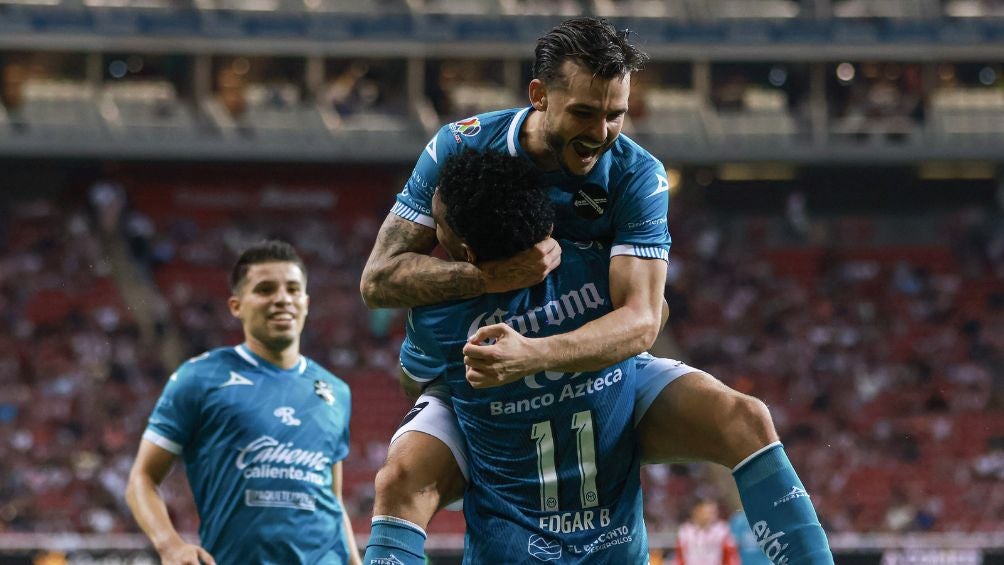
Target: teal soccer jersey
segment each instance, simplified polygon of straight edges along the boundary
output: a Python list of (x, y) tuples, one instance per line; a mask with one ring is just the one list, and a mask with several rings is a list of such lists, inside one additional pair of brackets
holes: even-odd
[[(555, 236), (576, 241), (600, 241), (610, 246), (610, 254), (667, 259), (670, 245), (667, 221), (669, 186), (665, 169), (659, 161), (623, 133), (600, 158), (588, 175), (579, 177), (557, 172), (544, 173), (543, 178), (556, 211)], [(448, 157), (469, 148), (481, 151), (497, 151), (529, 159), (519, 141), (519, 132), (532, 108), (527, 107), (486, 113), (443, 126), (427, 145), (392, 209), (394, 213), (404, 218), (434, 228), (431, 212), (431, 199), (439, 178), (439, 168)]]
[(406, 346), (402, 348), (402, 367), (419, 381), (431, 380), (445, 371), (445, 382), (451, 388), (452, 402), (470, 454), (470, 478), (463, 505), (467, 524), (464, 564), (544, 562), (605, 564), (646, 563), (648, 558), (639, 475), (640, 455), (633, 426), (634, 392), (628, 381), (634, 377), (634, 358), (595, 372), (570, 374), (546, 372), (499, 387), (475, 391), (465, 380), (462, 346), (480, 326), (503, 322), (529, 337), (541, 337), (572, 330), (611, 311), (608, 285), (609, 249), (595, 242), (586, 246), (562, 240), (562, 264), (540, 284), (532, 288), (415, 308), (409, 313)]
[(171, 376), (151, 416), (144, 438), (183, 458), (199, 513), (201, 543), (221, 565), (255, 563), (311, 563), (338, 564), (347, 562), (347, 549), (342, 518), (343, 510), (332, 490), (332, 466), (349, 455), (350, 392), (347, 384), (305, 357), (289, 371), (280, 369), (241, 346), (216, 349), (187, 361)]

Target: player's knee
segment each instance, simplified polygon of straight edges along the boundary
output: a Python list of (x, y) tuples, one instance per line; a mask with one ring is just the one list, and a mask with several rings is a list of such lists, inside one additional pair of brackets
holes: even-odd
[(375, 493), (377, 500), (385, 503), (396, 504), (410, 504), (419, 499), (437, 498), (432, 504), (438, 503), (438, 494), (436, 490), (436, 478), (422, 471), (417, 467), (399, 459), (392, 459), (387, 461), (377, 474), (375, 480)]
[(729, 403), (729, 428), (727, 436), (730, 440), (732, 458), (736, 464), (741, 460), (761, 448), (777, 440), (777, 436), (769, 410), (765, 403), (754, 397), (733, 391)]

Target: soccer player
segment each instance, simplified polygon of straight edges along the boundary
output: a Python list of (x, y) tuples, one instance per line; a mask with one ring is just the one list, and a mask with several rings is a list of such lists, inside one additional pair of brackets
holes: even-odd
[[(461, 467), (469, 484), (463, 500), (468, 526), (463, 563), (515, 563), (535, 559), (565, 563), (644, 563), (648, 554), (640, 485), (640, 451), (634, 431), (634, 357), (596, 371), (538, 374), (505, 386), (476, 391), (466, 380), (462, 348), (477, 328), (501, 319), (534, 335), (547, 335), (580, 326), (612, 311), (608, 285), (609, 251), (601, 243), (567, 244), (562, 265), (533, 287), (415, 308), (409, 312), (406, 344), (400, 361), (406, 378), (422, 383), (444, 376), (469, 453), (469, 467)], [(553, 225), (553, 209), (530, 162), (500, 153), (466, 152), (449, 158), (442, 168), (432, 206), (439, 242), (453, 260), (477, 263), (509, 257), (548, 237)], [(450, 445), (462, 452), (465, 442), (458, 440)]]
[[(536, 285), (560, 262), (561, 249), (551, 238), (506, 261), (445, 262), (427, 255), (436, 244), (431, 198), (442, 162), (467, 147), (502, 152), (529, 160), (542, 172), (556, 210), (555, 234), (572, 240), (599, 240), (610, 248), (609, 283), (614, 310), (573, 331), (542, 337), (526, 337), (501, 322), (479, 329), (464, 349), (468, 380), (476, 387), (502, 385), (542, 371), (572, 372), (597, 370), (646, 351), (658, 334), (670, 239), (667, 227), (668, 183), (662, 163), (620, 132), (628, 104), (632, 73), (640, 69), (646, 56), (603, 20), (579, 17), (562, 23), (538, 40), (528, 107), (486, 113), (444, 126), (424, 149), (412, 174), (380, 230), (360, 283), (366, 304), (376, 307), (412, 307)], [(805, 491), (781, 445), (767, 408), (761, 401), (736, 391), (697, 369), (675, 379), (675, 363), (666, 363), (664, 373), (650, 372), (635, 380), (640, 442), (646, 461), (705, 460), (731, 467), (751, 523), (768, 523), (765, 533), (785, 548), (777, 559), (809, 564), (832, 563), (827, 541), (808, 496), (796, 497), (781, 505), (773, 504), (795, 488)], [(371, 543), (407, 545), (413, 540), (399, 521), (420, 534), (441, 503), (452, 500), (463, 483), (456, 458), (437, 434), (453, 416), (441, 405), (421, 397), (411, 415), (415, 432), (397, 437), (377, 478)]]
[(719, 518), (719, 511), (716, 502), (709, 500), (700, 500), (691, 511), (691, 519), (683, 524), (678, 531), (674, 565), (741, 565), (736, 545), (729, 526)]
[[(242, 324), (245, 340), (240, 346), (218, 348), (188, 360), (170, 377), (150, 418), (129, 477), (126, 499), (136, 519), (165, 564), (323, 563), (328, 564), (361, 563), (342, 498), (342, 462), (349, 450), (350, 393), (348, 385), (299, 352), (300, 337), (309, 306), (304, 264), (291, 246), (281, 241), (268, 241), (245, 250), (234, 266), (230, 278), (232, 296), (227, 300), (231, 312)], [(185, 542), (174, 529), (158, 487), (179, 455), (183, 458), (199, 513), (201, 546)]]
[(757, 538), (750, 525), (743, 510), (740, 509), (733, 513), (729, 520), (729, 527), (736, 542), (738, 551), (742, 565), (770, 565), (771, 561), (766, 556), (758, 543)]

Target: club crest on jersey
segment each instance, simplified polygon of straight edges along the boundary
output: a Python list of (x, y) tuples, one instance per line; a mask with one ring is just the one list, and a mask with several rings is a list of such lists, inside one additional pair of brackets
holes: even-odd
[(481, 132), (481, 126), (478, 117), (474, 116), (454, 123), (450, 125), (450, 129), (455, 133), (458, 133), (469, 138), (476, 135)]
[(601, 187), (594, 184), (585, 184), (573, 197), (572, 205), (577, 215), (583, 218), (591, 220), (596, 219), (603, 215), (608, 201), (608, 193)]
[(315, 380), (314, 385), (314, 392), (329, 405), (333, 406), (335, 400), (333, 391), (328, 383), (320, 380)]

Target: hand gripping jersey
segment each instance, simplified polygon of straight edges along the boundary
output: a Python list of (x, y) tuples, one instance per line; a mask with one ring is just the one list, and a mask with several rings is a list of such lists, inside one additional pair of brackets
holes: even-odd
[[(669, 185), (664, 167), (660, 162), (625, 135), (620, 135), (610, 149), (605, 152), (586, 177), (571, 176), (559, 171), (543, 174), (556, 210), (555, 237), (579, 241), (601, 241), (609, 247), (611, 255), (629, 255), (667, 260), (671, 240), (668, 232), (667, 219)], [(519, 132), (532, 107), (486, 113), (443, 126), (427, 145), (392, 210), (398, 216), (434, 228), (431, 212), (431, 199), (439, 180), (439, 168), (449, 156), (470, 148), (482, 151), (498, 151), (529, 159), (519, 142)]]
[(201, 543), (221, 565), (253, 563), (346, 563), (348, 558), (342, 518), (343, 510), (332, 490), (332, 466), (349, 454), (350, 395), (348, 385), (305, 357), (291, 370), (280, 369), (241, 346), (216, 349), (185, 362), (169, 380), (149, 420), (144, 438), (183, 458), (199, 513)]
[(417, 380), (430, 380), (443, 374), (470, 454), (470, 480), (463, 504), (467, 523), (464, 564), (553, 562), (557, 563), (622, 564), (647, 562), (647, 537), (643, 520), (639, 472), (640, 457), (633, 425), (634, 391), (628, 380), (634, 378), (635, 362), (632, 358), (597, 372), (568, 374), (551, 372), (536, 374), (501, 387), (475, 390), (465, 380), (462, 346), (480, 326), (503, 322), (530, 338), (570, 331), (611, 311), (609, 292), (607, 249), (596, 242), (587, 246), (561, 241), (564, 251), (562, 264), (541, 283), (533, 288), (416, 308), (408, 316), (406, 346), (402, 348), (402, 367)]

